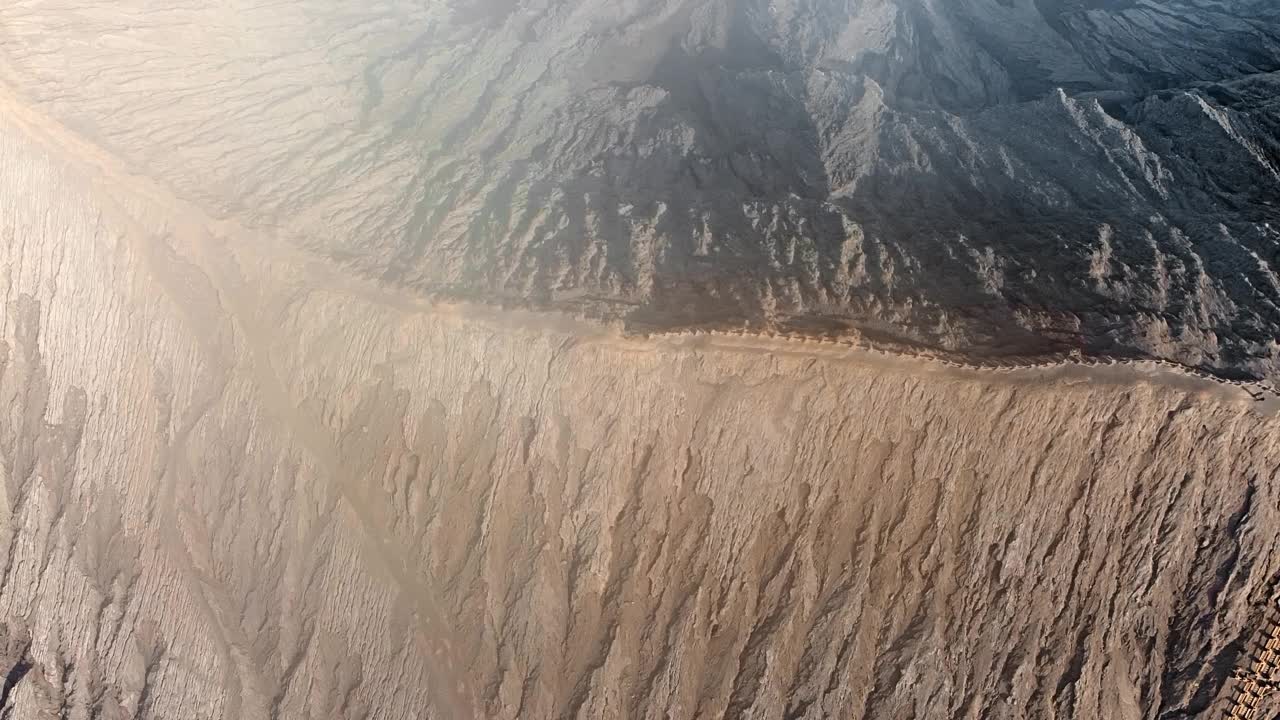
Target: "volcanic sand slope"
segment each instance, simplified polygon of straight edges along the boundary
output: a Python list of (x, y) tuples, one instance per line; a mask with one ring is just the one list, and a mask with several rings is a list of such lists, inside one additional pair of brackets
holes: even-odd
[(284, 247), (267, 236), (205, 217), (141, 178), (130, 178), (56, 126), (10, 105), (0, 135), (0, 405), (0, 474), (0, 618), (4, 623), (1, 704), (17, 718), (741, 718), (1155, 718), (1225, 706), (1229, 676), (1280, 570), (1280, 422), (1219, 386), (1074, 376), (1027, 379), (795, 352), (781, 345), (750, 348), (620, 339), (599, 328), (536, 316), (431, 306)]

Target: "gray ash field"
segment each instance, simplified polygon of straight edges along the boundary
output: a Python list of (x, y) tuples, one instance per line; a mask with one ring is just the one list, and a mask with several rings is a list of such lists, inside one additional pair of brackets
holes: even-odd
[(0, 17), (0, 718), (268, 720), (1003, 718), (1169, 719), (1273, 714), (1280, 568), (1280, 400), (1259, 390), (1280, 383), (1280, 5), (1259, 0), (726, 0), (722, 1), (10, 0)]

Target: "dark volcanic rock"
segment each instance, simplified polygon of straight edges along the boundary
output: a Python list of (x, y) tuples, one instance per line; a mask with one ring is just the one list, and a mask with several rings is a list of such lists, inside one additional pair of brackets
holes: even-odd
[[(1157, 356), (1231, 373), (1273, 374), (1280, 370), (1280, 139), (1280, 7), (1269, 0), (865, 0), (542, 1), (269, 3), (243, 0), (166, 13), (162, 1), (135, 1), (139, 13), (66, 15), (31, 2), (0, 10), (10, 75), (32, 98), (206, 207), (254, 220), (378, 277), (418, 289), (489, 301), (557, 307), (649, 326), (769, 324), (824, 332), (853, 327), (886, 339), (987, 354), (1066, 351)], [(103, 38), (85, 48), (62, 42), (75, 31)]]

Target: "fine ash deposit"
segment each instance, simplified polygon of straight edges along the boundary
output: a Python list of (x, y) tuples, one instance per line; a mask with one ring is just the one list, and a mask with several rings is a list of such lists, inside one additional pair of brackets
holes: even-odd
[(1273, 717), (1280, 709), (1266, 644), (1280, 637), (1280, 279), (1280, 6), (1260, 0), (909, 0), (503, 1), (9, 0), (0, 12), (0, 719), (239, 720), (1094, 718), (1112, 720)]

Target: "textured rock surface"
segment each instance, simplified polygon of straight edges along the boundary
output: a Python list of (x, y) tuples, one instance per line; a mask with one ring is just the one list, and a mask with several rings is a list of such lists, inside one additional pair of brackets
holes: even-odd
[(364, 272), (417, 290), (620, 317), (642, 326), (769, 324), (833, 331), (848, 328), (925, 345), (986, 353), (1085, 350), (1159, 356), (1222, 371), (1266, 375), (1280, 368), (1279, 116), (1280, 6), (1271, 0), (490, 0), (475, 2), (400, 0), (125, 0), (106, 6), (84, 0), (13, 0), (0, 9), (0, 67), (27, 98), (192, 200), (225, 216), (268, 227)]
[(1185, 718), (1222, 709), (1224, 686), (1280, 570), (1280, 424), (1225, 387), (1128, 370), (992, 375), (868, 357), (797, 353), (758, 342), (639, 342), (540, 316), (433, 308), (170, 199), (159, 185), (120, 173), (107, 156), (9, 104), (0, 131), (0, 480), (1, 706), (15, 718), (1117, 718)]
[[(864, 335), (992, 355), (1068, 351), (1157, 356), (1232, 373), (1278, 376), (1280, 8), (1268, 0), (893, 0), (412, 2), (408, 0), (9, 0), (0, 14), (0, 718), (276, 720), (454, 718), (1145, 718), (1211, 717), (1229, 706), (1230, 674), (1261, 627), (1280, 572), (1280, 417), (1234, 388), (1146, 366), (989, 372), (759, 338), (625, 339), (617, 326), (755, 325)], [(441, 301), (447, 296), (570, 312), (556, 315)]]

